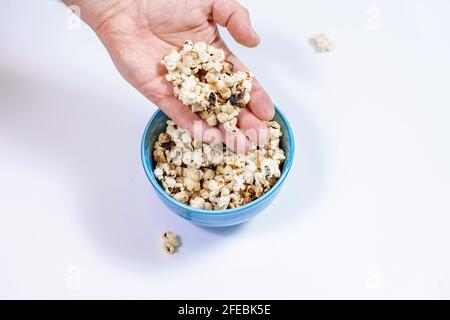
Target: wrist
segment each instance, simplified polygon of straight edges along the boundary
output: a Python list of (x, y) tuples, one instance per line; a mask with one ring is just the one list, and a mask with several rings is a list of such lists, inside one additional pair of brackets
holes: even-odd
[(61, 0), (65, 5), (69, 7), (76, 6), (80, 15), (80, 18), (86, 23), (95, 31), (106, 21), (113, 16), (118, 12), (123, 9), (135, 0), (98, 0), (94, 1), (90, 0)]

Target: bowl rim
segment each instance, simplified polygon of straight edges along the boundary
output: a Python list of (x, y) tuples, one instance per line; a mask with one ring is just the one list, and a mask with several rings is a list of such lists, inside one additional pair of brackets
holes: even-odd
[[(284, 115), (276, 105), (274, 106), (276, 114), (278, 114), (285, 124), (287, 129), (287, 133), (289, 137), (290, 156), (280, 177), (272, 188), (267, 192), (257, 199), (245, 205), (236, 208), (221, 210), (208, 210), (195, 208), (178, 201), (170, 196), (161, 186), (154, 175), (153, 170), (147, 166), (145, 149), (148, 132), (151, 126), (158, 115), (163, 112), (159, 109), (153, 113), (144, 130), (141, 141), (141, 162), (148, 179), (152, 185), (161, 196), (170, 202), (179, 207), (189, 211), (191, 215), (196, 214), (203, 216), (209, 216), (236, 215), (247, 209), (249, 209), (259, 204), (265, 200), (278, 189), (279, 189), (286, 178), (292, 166), (295, 152), (295, 147), (293, 131), (289, 123)], [(149, 157), (150, 161), (147, 164), (152, 164), (153, 160)]]

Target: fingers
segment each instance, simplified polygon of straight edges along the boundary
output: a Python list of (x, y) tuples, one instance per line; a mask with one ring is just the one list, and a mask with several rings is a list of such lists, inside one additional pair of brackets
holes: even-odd
[(272, 120), (275, 114), (275, 110), (272, 101), (269, 96), (263, 88), (255, 78), (252, 88), (251, 93), (251, 97), (250, 101), (248, 105), (249, 109), (260, 119), (266, 121)]
[[(252, 88), (251, 93), (251, 97), (250, 101), (248, 105), (249, 109), (260, 119), (266, 121), (272, 120), (275, 114), (275, 110), (272, 102), (269, 96), (263, 88), (256, 79), (254, 79)], [(214, 44), (218, 47), (222, 48), (225, 52), (227, 58), (225, 58), (233, 64), (236, 71), (245, 71), (249, 70), (229, 49), (221, 38), (218, 38)]]
[(241, 130), (238, 130), (234, 132), (226, 131), (225, 127), (221, 124), (218, 126), (222, 134), (222, 137), (224, 137), (224, 141), (227, 147), (236, 152), (243, 154), (245, 154), (249, 148), (250, 144), (249, 141), (245, 135)]
[(247, 9), (234, 0), (215, 0), (212, 7), (213, 20), (223, 27), (226, 27), (234, 39), (239, 43), (248, 47), (255, 47), (260, 43), (260, 39), (258, 35), (251, 26), (249, 13)]
[[(188, 107), (183, 104), (179, 100), (172, 96), (172, 90), (171, 85), (164, 81), (166, 79), (155, 79), (156, 83), (151, 83), (140, 86), (139, 90), (148, 98), (161, 108), (163, 112), (180, 127), (190, 132), (191, 136), (200, 141), (211, 144), (216, 144), (220, 142), (224, 142), (228, 148), (236, 152), (245, 153), (249, 147), (249, 142), (243, 133), (239, 130), (233, 133), (226, 131), (222, 124), (216, 128), (210, 126)], [(160, 88), (156, 96), (153, 89), (155, 86)]]
[[(275, 110), (272, 102), (269, 96), (263, 88), (256, 79), (253, 82), (251, 93), (251, 97), (250, 101), (248, 105), (249, 109), (260, 119), (266, 121), (272, 120), (275, 114)], [(244, 71), (249, 69), (245, 67), (245, 66), (233, 53), (229, 52), (227, 59), (228, 61), (232, 62), (236, 70), (240, 70)]]
[(197, 140), (212, 144), (217, 144), (223, 140), (221, 132), (216, 127), (211, 127), (195, 113), (188, 108), (175, 98), (171, 97), (166, 97), (159, 105), (162, 111), (180, 127), (189, 131), (192, 137)]
[(241, 130), (248, 130), (245, 135), (240, 129), (235, 132), (226, 131), (222, 123), (217, 127), (211, 127), (195, 113), (175, 98), (168, 97), (159, 101), (159, 105), (162, 111), (180, 127), (189, 131), (192, 137), (200, 141), (211, 144), (216, 144), (220, 142), (224, 142), (228, 148), (236, 152), (244, 154), (248, 150), (250, 143), (246, 136), (247, 132), (249, 137), (253, 142), (264, 141), (267, 137), (267, 126), (245, 109), (240, 112), (245, 111), (241, 121), (243, 126)]
[(265, 123), (258, 118), (251, 112), (243, 107), (240, 112), (238, 116), (238, 126), (245, 134), (250, 140), (252, 142), (258, 145), (263, 145), (267, 143), (268, 139), (268, 129)]
[[(250, 47), (256, 46), (260, 41), (259, 37), (251, 27), (249, 14), (247, 10), (237, 2), (233, 0), (215, 0), (213, 4), (213, 20), (222, 26), (227, 27), (230, 33), (237, 42)], [(260, 84), (255, 80), (253, 84), (249, 106), (250, 110), (259, 118), (267, 121), (272, 119), (275, 113), (272, 101)], [(228, 57), (227, 59), (233, 63), (237, 70), (249, 70), (245, 66), (227, 47), (220, 37), (217, 41), (220, 47), (225, 50)]]
[(162, 111), (180, 127), (189, 131), (192, 137), (200, 141), (211, 144), (216, 144), (223, 141), (229, 149), (239, 153), (245, 154), (249, 147), (249, 142), (244, 133), (239, 130), (232, 132), (226, 131), (222, 124), (217, 127), (211, 127), (195, 113), (181, 103), (181, 102), (174, 98), (170, 97), (165, 99), (159, 105)]
[[(189, 131), (192, 137), (206, 143), (215, 144), (223, 141), (222, 135), (219, 129), (214, 127), (211, 127), (195, 113), (193, 112), (172, 95), (173, 91), (172, 86), (162, 78), (158, 78), (153, 80), (158, 82), (139, 86), (139, 90), (150, 100), (156, 104), (164, 113), (180, 127)], [(154, 89), (155, 87), (159, 88), (158, 94), (156, 96)]]

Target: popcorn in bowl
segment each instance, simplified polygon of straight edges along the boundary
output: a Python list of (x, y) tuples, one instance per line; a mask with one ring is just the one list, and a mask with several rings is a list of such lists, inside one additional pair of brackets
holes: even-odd
[(173, 121), (168, 120), (165, 132), (160, 133), (153, 149), (153, 158), (155, 162), (154, 175), (167, 193), (175, 199), (194, 208), (210, 210), (222, 210), (236, 208), (249, 203), (265, 194), (276, 182), (281, 175), (280, 167), (285, 159), (284, 151), (279, 147), (282, 134), (279, 124), (274, 121), (267, 122), (269, 133), (269, 141), (263, 146), (251, 145), (246, 155), (233, 152), (222, 144), (211, 145), (197, 141), (185, 130), (176, 126)]
[(174, 50), (164, 57), (161, 63), (167, 70), (166, 80), (172, 83), (174, 87), (174, 96), (184, 104), (188, 106), (210, 125), (214, 126), (219, 123), (223, 123), (225, 129), (231, 132), (236, 130), (237, 119), (240, 109), (246, 107), (250, 100), (250, 93), (254, 76), (249, 72), (240, 71), (234, 72), (233, 64), (225, 59), (225, 54), (223, 50), (202, 42), (193, 43), (187, 39), (180, 51)]

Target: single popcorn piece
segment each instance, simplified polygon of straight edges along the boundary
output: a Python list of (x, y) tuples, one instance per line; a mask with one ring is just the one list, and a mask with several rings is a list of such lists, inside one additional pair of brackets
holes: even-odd
[(190, 206), (194, 208), (200, 209), (204, 209), (205, 203), (205, 199), (201, 197), (196, 197), (190, 200)]
[(254, 77), (250, 72), (234, 71), (233, 64), (225, 59), (225, 54), (223, 50), (202, 42), (194, 43), (187, 40), (180, 51), (173, 50), (160, 62), (167, 70), (166, 80), (172, 83), (174, 87), (174, 96), (184, 104), (188, 106), (211, 126), (215, 126), (218, 122), (223, 123), (226, 130), (231, 132), (236, 131), (237, 119), (240, 109), (246, 107), (250, 100), (250, 93)]
[(162, 237), (164, 241), (164, 245), (163, 247), (164, 251), (168, 254), (173, 254), (175, 253), (177, 249), (181, 244), (179, 237), (176, 234), (169, 231), (165, 231), (167, 232), (163, 233)]
[(322, 33), (319, 34), (314, 36), (309, 40), (314, 47), (316, 51), (317, 52), (321, 53), (330, 51), (334, 48), (334, 44)]
[[(159, 135), (153, 149), (153, 156), (155, 163), (154, 174), (166, 192), (176, 200), (189, 205), (194, 208), (208, 210), (220, 210), (236, 208), (251, 202), (263, 195), (273, 186), (281, 175), (281, 166), (285, 158), (284, 152), (280, 147), (280, 141), (282, 134), (279, 123), (272, 121), (267, 122), (269, 133), (269, 139), (265, 146), (250, 145), (249, 150), (245, 155), (236, 153), (227, 148), (222, 144), (211, 145), (193, 140), (186, 130), (177, 127), (173, 121), (168, 120), (166, 130)], [(175, 234), (166, 232), (163, 236), (167, 245), (166, 252), (172, 253), (172, 246), (174, 252), (179, 242), (172, 239), (177, 239)]]

